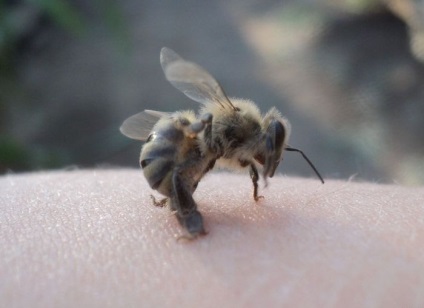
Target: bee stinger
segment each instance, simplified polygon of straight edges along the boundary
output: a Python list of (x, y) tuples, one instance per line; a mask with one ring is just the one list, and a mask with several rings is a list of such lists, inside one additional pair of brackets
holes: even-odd
[(194, 101), (203, 104), (198, 115), (191, 111), (168, 113), (146, 110), (125, 120), (120, 129), (123, 134), (130, 138), (145, 141), (140, 154), (140, 164), (150, 187), (168, 198), (179, 222), (188, 232), (188, 238), (194, 238), (205, 233), (202, 217), (192, 196), (203, 176), (214, 167), (215, 163), (232, 168), (249, 168), (254, 189), (253, 198), (257, 201), (262, 197), (258, 195), (258, 187), (259, 173), (256, 165), (262, 166), (262, 176), (267, 184), (267, 178), (273, 176), (282, 158), (284, 150), (299, 152), (305, 159), (323, 183), (323, 179), (312, 163), (302, 151), (288, 145), (290, 126), (288, 120), (281, 116), (276, 108), (271, 108), (263, 117), (256, 105), (250, 100), (229, 98), (214, 77), (197, 64), (185, 60), (169, 48), (162, 48), (160, 55), (160, 62), (167, 79), (172, 85)]

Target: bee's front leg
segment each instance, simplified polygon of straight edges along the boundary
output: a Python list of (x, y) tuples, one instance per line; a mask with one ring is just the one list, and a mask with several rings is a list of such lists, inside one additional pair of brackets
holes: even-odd
[(203, 219), (200, 213), (197, 209), (197, 206), (193, 198), (190, 190), (185, 182), (180, 169), (176, 168), (174, 171), (172, 179), (173, 191), (171, 198), (171, 207), (176, 211), (176, 215), (178, 220), (182, 227), (183, 227), (189, 232), (189, 236), (184, 238), (193, 239), (200, 235), (206, 235), (203, 224)]
[(256, 167), (252, 162), (250, 165), (250, 176), (252, 180), (254, 188), (253, 196), (255, 201), (257, 201), (260, 199), (265, 198), (262, 196), (258, 196), (258, 184), (259, 176), (258, 171)]

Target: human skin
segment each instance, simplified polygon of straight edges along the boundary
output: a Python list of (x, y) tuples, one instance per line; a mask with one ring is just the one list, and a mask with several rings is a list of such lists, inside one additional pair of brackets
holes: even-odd
[(207, 235), (192, 241), (176, 241), (184, 232), (169, 209), (154, 207), (150, 198), (151, 193), (140, 169), (61, 171), (0, 176), (0, 307), (283, 307), (424, 307), (424, 189), (389, 185), (329, 180), (323, 185), (317, 180), (276, 176), (270, 180), (268, 188), (259, 190), (265, 198), (256, 203), (252, 196), (252, 186), (249, 176), (221, 173), (208, 175), (199, 185), (194, 197), (204, 218)]

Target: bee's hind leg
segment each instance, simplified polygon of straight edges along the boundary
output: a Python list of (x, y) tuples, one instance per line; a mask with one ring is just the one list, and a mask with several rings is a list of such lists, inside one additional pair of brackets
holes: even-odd
[(192, 196), (191, 192), (188, 188), (178, 168), (174, 172), (172, 177), (173, 193), (171, 199), (171, 208), (176, 211), (176, 216), (181, 226), (185, 228), (188, 232), (190, 236), (185, 236), (182, 238), (193, 239), (197, 237), (197, 236), (204, 235), (207, 233), (204, 229), (203, 223), (203, 219), (200, 213), (197, 209), (197, 206)]
[(163, 198), (159, 200), (158, 200), (154, 197), (156, 196), (150, 195), (151, 198), (154, 206), (159, 207), (165, 207), (167, 205), (168, 199), (167, 197)]
[(196, 137), (197, 135), (198, 134), (204, 130), (206, 126), (212, 123), (212, 118), (213, 118), (212, 114), (208, 113), (207, 113), (203, 115), (202, 116), (199, 121), (193, 123), (187, 128), (186, 135), (187, 135), (192, 138)]

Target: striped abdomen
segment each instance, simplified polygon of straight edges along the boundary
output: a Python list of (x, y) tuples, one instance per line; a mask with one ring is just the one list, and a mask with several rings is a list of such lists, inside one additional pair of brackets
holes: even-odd
[(184, 151), (187, 147), (187, 139), (184, 135), (183, 131), (177, 127), (175, 121), (171, 119), (162, 119), (154, 128), (154, 130), (146, 141), (142, 148), (140, 158), (140, 164), (143, 169), (144, 174), (151, 188), (157, 190), (161, 193), (169, 197), (171, 193), (171, 181), (173, 169), (179, 162), (184, 155)]

